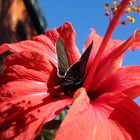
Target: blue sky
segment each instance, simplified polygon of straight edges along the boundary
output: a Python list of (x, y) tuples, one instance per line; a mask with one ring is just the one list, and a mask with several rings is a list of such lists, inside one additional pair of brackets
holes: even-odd
[[(40, 0), (40, 5), (42, 9), (42, 11), (46, 18), (48, 23), (48, 29), (52, 29), (53, 28), (58, 27), (64, 23), (66, 21), (67, 21), (71, 22), (76, 32), (76, 43), (81, 52), (84, 44), (89, 33), (90, 28), (94, 28), (99, 35), (104, 36), (106, 30), (109, 23), (108, 19), (104, 16), (105, 10), (104, 11), (104, 6), (105, 2), (112, 2), (112, 0), (72, 0), (68, 1), (64, 0)], [(138, 15), (133, 14), (134, 17), (135, 15), (135, 22), (134, 24), (130, 23), (124, 26), (118, 26), (114, 32), (112, 36), (113, 39), (126, 39), (136, 30), (134, 29), (140, 28), (140, 15), (136, 14)], [(137, 50), (133, 52), (133, 53), (129, 51), (126, 52), (124, 58), (123, 65), (140, 65), (140, 50)], [(140, 106), (140, 98), (139, 98), (135, 100)]]

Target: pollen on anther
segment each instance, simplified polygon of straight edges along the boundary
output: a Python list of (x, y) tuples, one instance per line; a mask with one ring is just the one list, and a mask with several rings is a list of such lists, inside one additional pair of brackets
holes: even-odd
[[(135, 18), (130, 16), (128, 15), (130, 14), (133, 12), (140, 14), (140, 3), (139, 3), (140, 1), (136, 0), (129, 0), (126, 7), (124, 16), (126, 13), (128, 16), (127, 15), (126, 20), (122, 21), (120, 21), (119, 20), (118, 25), (124, 25), (128, 22), (134, 23), (135, 22)], [(106, 11), (105, 14), (106, 18), (107, 16), (110, 22), (115, 15), (116, 15), (120, 8), (121, 4), (121, 0), (120, 1), (118, 0), (112, 0), (114, 1), (110, 4), (111, 3), (105, 3), (105, 7), (104, 5)]]
[(133, 4), (131, 0), (129, 2), (130, 7), (131, 6), (133, 5)]
[(138, 8), (137, 10), (137, 14), (138, 12), (140, 15), (140, 8)]
[(132, 23), (136, 22), (135, 21), (135, 19), (133, 17), (129, 16), (127, 16), (127, 20), (131, 22)]
[(135, 6), (133, 6), (132, 9), (134, 12), (137, 12), (137, 7)]
[(113, 3), (114, 7), (117, 7), (118, 5), (117, 1), (114, 1)]
[(104, 10), (109, 10), (109, 4), (107, 2), (104, 7), (106, 9)]
[(131, 12), (131, 8), (129, 6), (125, 11), (126, 13), (130, 13)]
[(118, 9), (119, 8), (115, 7), (113, 8), (112, 9), (114, 15), (115, 13)]

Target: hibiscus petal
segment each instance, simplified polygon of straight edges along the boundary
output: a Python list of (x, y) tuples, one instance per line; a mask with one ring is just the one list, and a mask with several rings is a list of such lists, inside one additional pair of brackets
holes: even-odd
[(95, 56), (97, 52), (97, 50), (98, 50), (100, 45), (102, 41), (102, 37), (98, 35), (94, 29), (92, 27), (90, 30), (90, 33), (85, 43), (83, 50), (83, 52), (86, 50), (93, 40), (94, 45), (94, 49), (96, 50), (93, 51), (94, 55)]
[(88, 48), (92, 41), (93, 41), (93, 46), (89, 57), (85, 72), (84, 77), (88, 74), (90, 68), (96, 55), (100, 45), (102, 41), (102, 38), (97, 34), (96, 33), (94, 29), (91, 29), (90, 31), (90, 35), (88, 37), (84, 46), (83, 51), (84, 51)]
[(71, 104), (71, 99), (64, 97), (53, 99), (47, 97), (46, 93), (39, 93), (35, 95), (33, 94), (32, 94), (25, 96), (20, 97), (15, 100), (5, 102), (0, 104), (0, 117), (1, 115), (0, 124), (0, 139), (3, 140), (7, 140), (11, 139), (18, 140), (29, 140), (34, 139), (34, 137), (38, 134), (42, 127), (44, 123), (51, 120), (55, 118), (55, 116), (59, 114), (62, 109), (68, 105)]
[(46, 83), (42, 82), (39, 82), (31, 80), (18, 80), (16, 81), (12, 81), (5, 84), (0, 87), (0, 102), (2, 102), (8, 100), (12, 100), (14, 97), (14, 99), (21, 96), (27, 95), (34, 94), (35, 96), (40, 93), (46, 93), (47, 95), (47, 91), (48, 89)]
[[(85, 44), (84, 47), (84, 52), (88, 46), (89, 46), (92, 41), (93, 41), (94, 46), (93, 49), (95, 51), (91, 52), (93, 53), (92, 56), (93, 58), (92, 59), (94, 59), (94, 57), (95, 57), (100, 46), (103, 39), (100, 35), (98, 35), (94, 29), (91, 29), (91, 32), (87, 39)], [(119, 40), (112, 40), (110, 39), (108, 44), (103, 53), (102, 58), (102, 59), (112, 52), (117, 47), (123, 43), (125, 41)]]
[(140, 94), (140, 85), (136, 86), (135, 86), (127, 89), (122, 92), (125, 94), (132, 99), (133, 99), (137, 98)]
[[(117, 51), (119, 45), (123, 43), (123, 41), (117, 40), (110, 40), (106, 48), (103, 53), (102, 58), (101, 56), (101, 61), (99, 65), (100, 66), (98, 67), (103, 66), (108, 68), (104, 70), (104, 68), (98, 69), (95, 75), (96, 77), (100, 75), (100, 80), (99, 77), (97, 81), (95, 78), (92, 80), (96, 80), (96, 82), (94, 84), (94, 88), (96, 83), (97, 85), (98, 83), (99, 82), (108, 74), (119, 67), (120, 67), (120, 66), (122, 62), (122, 56), (118, 57), (116, 58), (118, 59), (112, 59), (114, 60), (110, 59), (109, 57), (112, 57), (112, 53), (114, 55), (113, 53)], [(94, 29), (92, 29), (90, 34), (88, 38), (84, 47), (84, 49), (87, 48), (87, 47), (93, 39), (93, 46), (92, 51), (89, 58), (86, 69), (85, 74), (86, 72), (85, 76), (86, 75), (88, 74), (92, 64), (94, 63), (94, 60), (97, 53), (100, 45), (102, 41), (102, 37), (101, 37), (97, 34), (96, 33)], [(110, 63), (108, 63), (108, 59), (110, 61), (112, 60), (112, 62)], [(86, 85), (89, 82), (85, 82)], [(93, 85), (91, 86), (92, 88), (93, 86)], [(88, 81), (87, 79), (86, 81)], [(122, 49), (122, 46), (121, 47)]]
[(138, 37), (135, 36), (138, 36), (138, 32), (135, 32), (133, 36), (130, 37), (130, 38), (120, 45), (119, 46), (120, 41), (115, 41), (117, 42), (110, 41), (109, 46), (112, 46), (110, 47), (105, 51), (97, 68), (94, 78), (93, 78), (90, 91), (96, 90), (97, 87), (102, 83), (104, 79), (114, 71), (120, 67), (120, 65), (122, 62), (123, 55), (126, 50), (130, 47), (133, 46), (137, 41), (138, 43)]
[(68, 140), (89, 140), (89, 139), (92, 135), (92, 134), (94, 127), (94, 114), (92, 106), (91, 107), (89, 99), (84, 89), (81, 94), (75, 100), (67, 114), (58, 131), (56, 135), (56, 136), (55, 140), (63, 140), (61, 139)]
[(137, 31), (136, 29), (134, 36), (135, 40), (136, 40), (134, 44), (130, 46), (130, 50), (132, 51), (136, 48), (140, 49), (140, 29), (138, 29)]
[(45, 60), (44, 56), (36, 52), (21, 52), (10, 55), (6, 58), (4, 62), (4, 71), (1, 76), (1, 84), (11, 81), (24, 79), (25, 80), (31, 80), (41, 82), (45, 82), (47, 83), (47, 87), (52, 86), (58, 82), (59, 80), (59, 79), (57, 75), (56, 68), (47, 60)]
[(31, 51), (23, 51), (25, 52), (21, 52), (9, 55), (4, 61), (4, 65), (6, 68), (13, 65), (20, 65), (30, 69), (33, 69), (39, 71), (52, 71), (53, 67), (51, 63), (47, 60), (49, 59), (45, 59), (45, 57), (41, 54), (37, 52)]
[[(43, 55), (45, 59), (50, 60), (55, 66), (57, 63), (55, 52), (55, 48), (54, 45), (50, 39), (44, 34), (37, 36), (33, 38), (32, 39), (32, 40), (21, 41), (21, 42), (9, 44), (4, 44), (0, 46), (0, 54), (4, 52), (5, 50), (9, 50), (13, 52), (19, 52), (28, 51), (32, 51), (37, 52)], [(58, 34), (56, 30), (54, 36), (56, 36), (55, 38), (59, 37), (58, 36)], [(53, 31), (49, 31), (47, 32), (51, 32)]]
[(107, 93), (102, 96), (101, 96), (96, 100), (91, 103), (90, 103), (89, 99), (85, 93), (82, 93), (75, 101), (72, 106), (68, 112), (68, 113), (61, 125), (56, 135), (56, 136), (55, 140), (65, 139), (68, 140), (81, 140), (79, 139), (86, 140), (103, 140), (101, 139), (108, 140), (131, 140), (136, 139), (140, 137), (140, 125), (139, 121), (140, 117), (140, 108), (132, 101), (126, 96), (120, 93), (120, 94)]
[[(106, 78), (103, 82), (96, 90), (97, 96), (106, 92), (122, 92), (126, 93), (129, 97), (133, 99), (134, 98), (135, 98), (140, 95), (140, 92), (135, 92), (138, 91), (140, 84), (140, 66), (126, 66), (128, 67), (123, 67), (119, 69)], [(131, 89), (130, 93), (129, 90), (129, 89)], [(137, 88), (137, 89), (134, 88), (138, 87)], [(135, 89), (134, 91), (132, 90)], [(129, 92), (126, 92), (127, 91)]]
[(140, 121), (139, 123), (140, 115), (140, 109), (137, 104), (136, 104), (126, 96), (125, 95), (120, 93), (116, 94), (112, 93), (106, 93), (98, 98), (95, 102), (92, 103), (93, 107), (94, 111), (95, 109), (96, 119), (96, 129), (94, 134), (94, 139), (103, 139), (105, 138), (111, 140), (127, 140), (125, 139), (131, 140), (138, 139), (140, 136)]
[[(7, 69), (5, 70), (1, 76), (1, 83), (5, 83), (11, 81), (20, 80), (20, 79), (37, 81), (40, 82), (44, 82), (48, 83), (48, 81), (49, 81), (52, 74), (46, 71), (47, 72), (42, 71), (38, 71), (33, 69), (29, 69), (23, 66), (19, 65), (14, 65), (12, 66), (11, 66)], [(54, 79), (52, 82), (54, 83)], [(56, 79), (57, 81), (57, 78)]]
[(71, 24), (67, 22), (65, 22), (64, 25), (60, 26), (59, 28), (48, 31), (45, 33), (32, 38), (31, 40), (22, 41), (17, 43), (9, 44), (4, 44), (0, 46), (0, 54), (1, 54), (6, 51), (9, 50), (13, 52), (31, 51), (37, 52), (43, 55), (45, 59), (46, 59), (50, 61), (56, 66), (57, 66), (56, 50), (55, 48), (56, 40), (60, 37), (62, 40), (66, 48), (67, 55), (68, 55), (69, 62), (70, 66), (72, 64), (80, 58), (80, 54), (75, 44), (75, 32)]

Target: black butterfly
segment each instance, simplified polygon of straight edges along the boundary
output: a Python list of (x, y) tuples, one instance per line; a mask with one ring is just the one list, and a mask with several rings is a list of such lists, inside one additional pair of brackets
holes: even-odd
[(78, 88), (83, 85), (81, 84), (83, 83), (82, 81), (84, 73), (87, 63), (93, 44), (93, 40), (92, 42), (83, 54), (80, 59), (80, 60), (75, 63), (69, 67), (68, 62), (68, 60), (65, 48), (60, 38), (59, 38), (56, 43), (56, 47), (58, 63), (58, 75), (62, 80), (59, 85), (63, 88), (64, 92), (68, 92), (70, 89), (70, 91), (74, 90)]

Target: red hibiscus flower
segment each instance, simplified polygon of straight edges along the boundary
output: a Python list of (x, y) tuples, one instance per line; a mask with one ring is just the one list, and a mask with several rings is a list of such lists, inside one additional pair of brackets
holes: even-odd
[[(75, 33), (70, 23), (67, 22), (59, 28), (51, 30), (30, 40), (12, 44), (5, 44), (0, 47), (0, 54), (8, 50), (12, 51), (14, 54), (10, 55), (5, 59), (0, 80), (1, 87), (0, 88), (0, 139), (3, 140), (13, 139), (18, 140), (31, 140), (38, 134), (45, 123), (55, 118), (66, 106), (71, 105), (71, 106), (55, 137), (56, 140), (81, 140), (99, 140), (103, 139), (108, 140), (130, 140), (134, 139), (138, 140), (140, 136), (140, 107), (132, 101), (140, 94), (140, 66), (136, 66), (120, 67), (123, 55), (127, 48), (134, 48), (139, 44), (140, 38), (138, 29), (127, 41), (111, 40), (110, 38), (111, 34), (129, 2), (129, 0), (123, 0), (118, 11), (114, 16), (104, 38), (103, 39), (92, 30), (84, 46), (85, 52), (80, 59), (80, 54), (75, 44)], [(62, 58), (67, 58), (66, 61)]]

